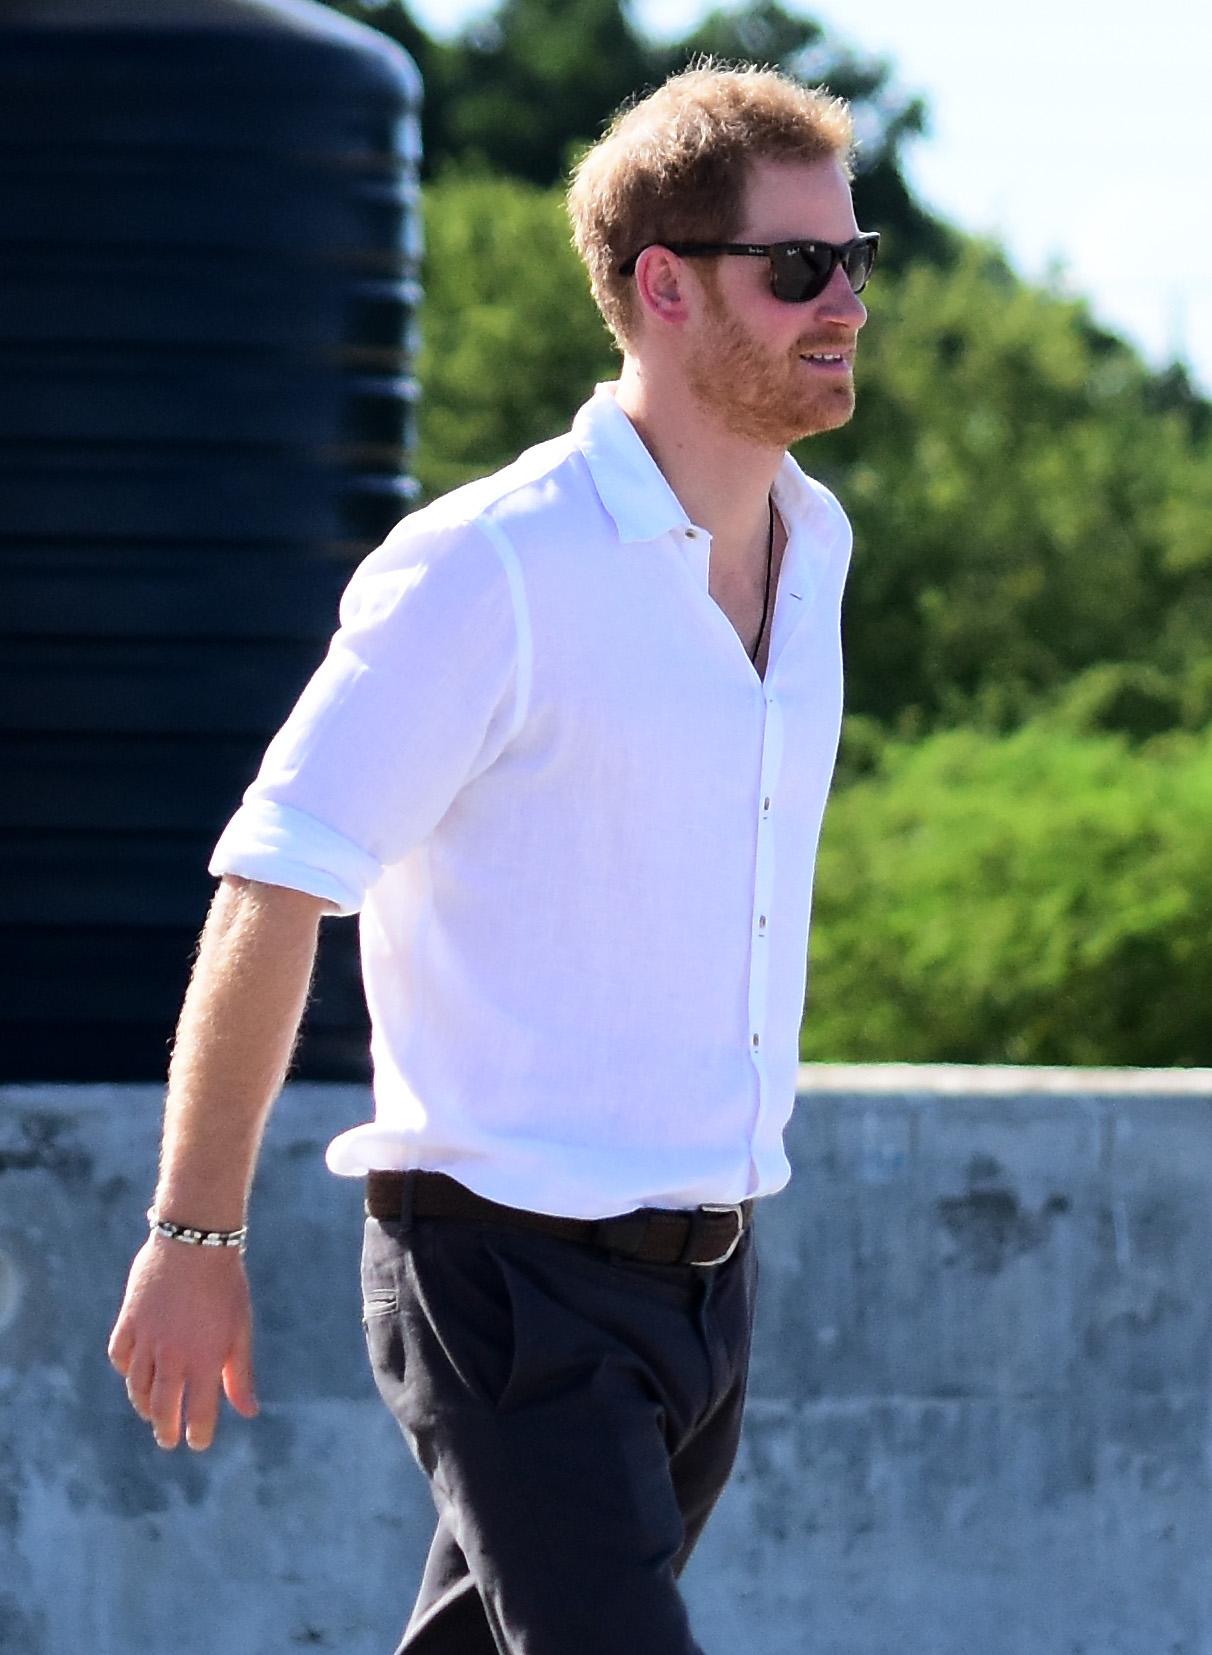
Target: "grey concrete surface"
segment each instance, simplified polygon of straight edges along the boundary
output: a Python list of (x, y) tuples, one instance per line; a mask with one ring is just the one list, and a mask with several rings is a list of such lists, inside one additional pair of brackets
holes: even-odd
[[(1212, 1428), (1212, 1072), (892, 1068), (807, 1068), (789, 1140), (794, 1183), (760, 1210), (761, 1304), (747, 1427), (735, 1475), (685, 1579), (697, 1632), (710, 1655), (1212, 1655)], [(157, 1086), (0, 1088), (0, 1650), (7, 1655), (152, 1655), (285, 1655), (304, 1649), (387, 1655), (409, 1607), (430, 1530), (429, 1496), (369, 1378), (359, 1322), (360, 1185), (326, 1173), (323, 1144), (367, 1110), (361, 1088), (292, 1084), (275, 1109), (252, 1200), (250, 1255), (262, 1416), (249, 1424), (225, 1408), (216, 1445), (206, 1456), (158, 1451), (105, 1358), (105, 1345), (153, 1184), (161, 1095)]]

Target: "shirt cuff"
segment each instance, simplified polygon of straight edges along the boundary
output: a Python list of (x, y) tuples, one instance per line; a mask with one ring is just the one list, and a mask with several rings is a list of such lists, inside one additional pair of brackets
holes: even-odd
[(383, 871), (378, 861), (361, 847), (307, 813), (266, 799), (255, 799), (242, 805), (231, 818), (216, 844), (207, 869), (213, 875), (231, 874), (293, 889), (335, 902), (341, 916), (358, 912), (368, 891)]

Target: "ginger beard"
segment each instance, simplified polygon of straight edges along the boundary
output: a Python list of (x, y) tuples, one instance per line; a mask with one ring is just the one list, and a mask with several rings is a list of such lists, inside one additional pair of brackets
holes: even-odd
[(818, 378), (801, 359), (802, 352), (839, 350), (853, 344), (850, 336), (802, 336), (785, 352), (760, 342), (729, 309), (710, 270), (702, 271), (706, 301), (706, 325), (688, 353), (686, 368), (688, 386), (696, 399), (731, 434), (766, 448), (786, 449), (799, 440), (844, 425), (853, 415), (855, 400), (853, 381), (849, 374), (833, 379)]

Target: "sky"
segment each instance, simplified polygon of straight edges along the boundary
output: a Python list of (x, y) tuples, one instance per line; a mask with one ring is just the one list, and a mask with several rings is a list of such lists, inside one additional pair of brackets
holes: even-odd
[[(996, 237), (1024, 278), (1058, 281), (1063, 290), (1086, 298), (1097, 320), (1131, 340), (1154, 367), (1181, 359), (1204, 394), (1212, 393), (1212, 8), (1198, 0), (1102, 0), (1020, 0), (1010, 9), (979, 0), (867, 0), (862, 5), (784, 0), (789, 11), (801, 11), (825, 24), (835, 43), (890, 60), (898, 89), (923, 96), (930, 112), (930, 131), (906, 149), (906, 175), (922, 202), (959, 227)], [(681, 35), (709, 8), (699, 0), (634, 0), (632, 15), (641, 27), (662, 38)], [(426, 29), (447, 36), (463, 22), (492, 9), (481, 0), (410, 0), (410, 9)]]

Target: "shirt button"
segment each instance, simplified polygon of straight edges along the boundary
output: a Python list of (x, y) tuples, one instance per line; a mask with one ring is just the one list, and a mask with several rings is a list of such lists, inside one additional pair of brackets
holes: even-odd
[(763, 800), (763, 810), (768, 811), (771, 804), (770, 796), (766, 796)]
[(759, 930), (764, 930), (766, 923), (766, 915), (759, 915)]
[(759, 1047), (759, 1034), (755, 1031), (752, 1036), (752, 1045), (755, 1049)]
[(698, 531), (693, 528), (688, 528), (685, 532), (686, 538), (692, 540), (698, 538)]

